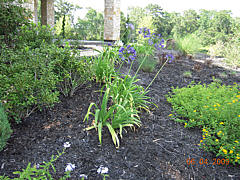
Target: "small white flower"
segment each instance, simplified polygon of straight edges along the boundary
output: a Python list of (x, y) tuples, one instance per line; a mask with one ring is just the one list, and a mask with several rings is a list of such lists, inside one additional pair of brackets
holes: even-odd
[(40, 164), (36, 164), (36, 168), (39, 169), (40, 168)]
[(64, 144), (64, 148), (67, 148), (71, 146), (72, 145), (68, 142), (65, 142)]
[(88, 176), (84, 174), (80, 174), (80, 178), (82, 178), (87, 179), (88, 177)]
[(75, 168), (76, 167), (75, 164), (68, 163), (65, 169), (65, 172), (69, 171), (73, 171)]
[(108, 168), (106, 167), (100, 166), (97, 171), (98, 174), (107, 174), (108, 172)]

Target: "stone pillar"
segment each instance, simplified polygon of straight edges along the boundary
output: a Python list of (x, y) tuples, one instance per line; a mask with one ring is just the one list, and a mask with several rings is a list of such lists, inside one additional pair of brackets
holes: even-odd
[(107, 41), (113, 41), (120, 40), (120, 0), (105, 0), (104, 20), (104, 40)]
[(42, 25), (51, 25), (49, 26), (54, 27), (54, 0), (41, 0), (41, 21)]

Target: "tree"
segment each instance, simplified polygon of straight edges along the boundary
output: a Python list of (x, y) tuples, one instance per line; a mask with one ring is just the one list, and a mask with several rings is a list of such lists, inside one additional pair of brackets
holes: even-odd
[(200, 17), (196, 11), (194, 10), (185, 10), (183, 16), (179, 16), (177, 20), (178, 22), (178, 24), (174, 26), (173, 31), (174, 35), (177, 36), (183, 37), (187, 35), (187, 34), (191, 34), (198, 30), (199, 26), (199, 21)]
[(62, 32), (61, 30), (63, 38), (65, 38), (65, 26), (66, 16), (69, 16), (70, 20), (73, 21), (73, 16), (72, 12), (77, 9), (81, 9), (80, 8), (79, 6), (76, 6), (64, 0), (57, 0), (55, 4), (55, 20), (58, 21), (59, 21), (60, 18), (63, 17), (62, 24)]
[(103, 40), (104, 22), (103, 14), (91, 8), (90, 7), (84, 19), (80, 19), (79, 17), (77, 24), (75, 26), (75, 31), (79, 32), (78, 33), (78, 38), (92, 40)]

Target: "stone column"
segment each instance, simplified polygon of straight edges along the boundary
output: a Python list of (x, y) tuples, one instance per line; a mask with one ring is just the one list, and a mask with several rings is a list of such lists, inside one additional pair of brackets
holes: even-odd
[(41, 0), (41, 21), (42, 25), (51, 25), (49, 26), (54, 27), (54, 0)]
[(120, 40), (120, 0), (105, 0), (104, 20), (104, 40), (107, 41), (113, 41)]

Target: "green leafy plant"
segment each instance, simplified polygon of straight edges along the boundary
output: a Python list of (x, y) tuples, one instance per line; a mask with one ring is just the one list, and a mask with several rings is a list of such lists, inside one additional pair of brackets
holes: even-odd
[[(139, 56), (141, 57), (137, 57), (139, 58), (137, 59), (140, 65), (142, 63), (141, 69), (145, 72), (153, 72), (157, 64), (157, 61), (155, 60), (153, 56), (145, 56), (147, 57), (143, 56)], [(143, 64), (142, 62), (143, 60)]]
[(22, 26), (20, 30), (19, 31), (18, 39), (16, 43), (16, 47), (19, 48), (25, 47), (27, 46), (31, 49), (40, 48), (42, 43), (48, 44), (52, 44), (53, 42), (54, 36), (53, 29), (49, 26), (42, 25), (40, 24), (30, 23), (30, 24), (26, 26)]
[[(58, 152), (58, 154), (54, 156), (53, 154), (49, 162), (44, 162), (40, 164), (32, 166), (31, 163), (28, 163), (27, 167), (21, 171), (16, 171), (12, 173), (20, 176), (18, 178), (14, 178), (14, 180), (21, 180), (25, 179), (34, 180), (53, 180), (52, 174), (50, 173), (50, 169), (51, 167), (55, 174), (57, 172), (53, 163), (61, 156), (64, 154), (67, 147), (70, 147), (70, 144), (67, 142), (68, 143), (64, 143), (64, 148), (62, 152)], [(70, 173), (75, 167), (75, 165), (70, 163), (69, 163), (66, 168), (65, 171), (65, 175), (59, 179), (61, 180), (65, 180), (71, 177), (70, 174)], [(3, 180), (9, 180), (11, 179), (6, 176), (0, 176), (0, 179)]]
[[(88, 109), (88, 111), (84, 119), (88, 121), (90, 115), (93, 115), (94, 117), (93, 125), (85, 129), (88, 130), (95, 128), (98, 130), (98, 134), (100, 143), (101, 145), (102, 139), (102, 129), (105, 125), (107, 127), (112, 137), (112, 139), (116, 147), (118, 148), (120, 144), (120, 142), (116, 132), (115, 129), (119, 128), (120, 130), (119, 135), (120, 133), (120, 137), (122, 137), (122, 131), (124, 127), (131, 127), (134, 125), (140, 125), (140, 121), (137, 114), (138, 112), (136, 109), (128, 107), (128, 101), (124, 99), (122, 99), (116, 104), (110, 105), (108, 108), (108, 104), (110, 100), (109, 97), (110, 87), (107, 86), (107, 88), (104, 94), (101, 106), (99, 109), (95, 103), (91, 103)], [(95, 113), (92, 113), (91, 110), (92, 106), (95, 106)]]
[(5, 146), (8, 139), (9, 139), (12, 132), (9, 121), (8, 122), (7, 116), (4, 111), (3, 107), (0, 102), (0, 151), (2, 151)]
[(3, 44), (5, 44), (9, 47), (14, 47), (16, 40), (17, 42), (20, 27), (25, 26), (29, 24), (29, 18), (31, 18), (31, 12), (25, 8), (24, 9), (22, 5), (24, 2), (24, 0), (1, 0), (0, 3), (0, 43), (1, 41), (0, 46), (1, 48)]
[(96, 82), (101, 82), (99, 83), (111, 81), (111, 78), (115, 76), (116, 74), (115, 68), (115, 64), (119, 62), (116, 61), (118, 56), (118, 52), (116, 48), (106, 47), (108, 48), (103, 48), (105, 49), (101, 52), (100, 50), (100, 55), (97, 57), (93, 59), (93, 69)]
[(190, 71), (186, 71), (183, 73), (183, 77), (190, 78), (192, 77), (192, 72)]
[(49, 55), (51, 58), (53, 62), (54, 66), (54, 73), (59, 77), (60, 81), (59, 85), (58, 86), (59, 91), (65, 96), (70, 96), (71, 98), (77, 89), (78, 89), (84, 84), (92, 79), (92, 67), (91, 58), (86, 57), (82, 57), (80, 56), (80, 52), (76, 49), (71, 49), (68, 43), (64, 48), (57, 48), (56, 46), (55, 50), (51, 51)]
[[(173, 108), (176, 112), (177, 118), (174, 120), (185, 123), (185, 127), (195, 127), (193, 126), (203, 127), (203, 138), (200, 142), (200, 146), (204, 148), (205, 150), (214, 152), (218, 156), (222, 156), (228, 159), (234, 164), (236, 163), (240, 163), (240, 148), (239, 144), (240, 140), (240, 128), (239, 130), (240, 122), (240, 101), (240, 86), (237, 84), (231, 86), (221, 85), (218, 83), (214, 82), (209, 85), (191, 84), (187, 87), (183, 88), (177, 88), (173, 89), (167, 99), (172, 105)], [(187, 120), (182, 119), (187, 117)]]
[(200, 52), (200, 51), (202, 47), (202, 46), (199, 39), (198, 38), (195, 34), (189, 34), (191, 35), (186, 35), (186, 36), (181, 38), (179, 37), (174, 37), (174, 38), (176, 42), (176, 48), (182, 52), (186, 55), (188, 54), (192, 54), (192, 55), (196, 53)]
[(28, 46), (24, 48), (17, 50), (3, 48), (1, 52), (0, 63), (0, 69), (1, 73), (0, 78), (0, 98), (8, 116), (15, 118), (18, 123), (21, 119), (28, 116), (36, 109), (40, 109), (44, 107), (52, 106), (56, 102), (58, 101), (58, 97), (59, 93), (56, 90), (57, 83), (59, 82), (58, 76), (53, 72), (52, 59), (49, 58), (48, 53), (56, 46), (46, 46), (42, 45), (41, 48), (31, 49)]

